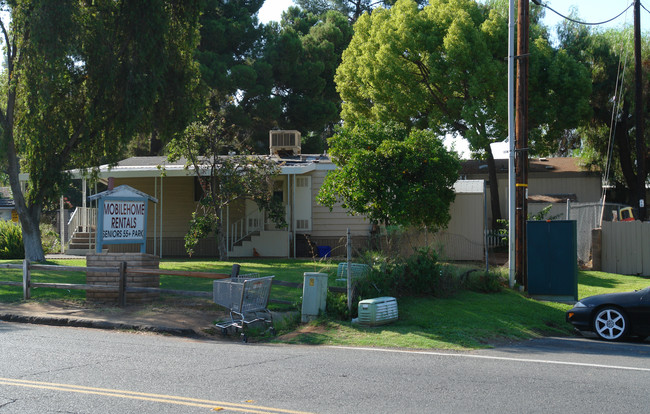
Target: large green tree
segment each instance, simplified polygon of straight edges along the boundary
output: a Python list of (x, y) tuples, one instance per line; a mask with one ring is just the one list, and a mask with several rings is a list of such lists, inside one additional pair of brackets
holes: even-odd
[(342, 127), (329, 141), (331, 158), (338, 168), (328, 174), (318, 196), (318, 201), (331, 209), (337, 202), (352, 213), (366, 216), (374, 223), (435, 228), (445, 227), (450, 218), (449, 207), (455, 196), (452, 186), (457, 181), (460, 164), (457, 154), (446, 150), (440, 138), (430, 131), (414, 130), (402, 125), (361, 122), (353, 126)]
[(265, 29), (258, 21), (257, 14), (265, 0), (208, 0), (203, 3), (201, 22), (201, 40), (196, 52), (197, 59), (200, 64), (202, 81), (206, 94), (211, 95), (212, 110), (224, 117), (224, 124), (241, 138), (247, 138), (258, 144), (256, 150), (268, 149), (268, 142), (264, 143), (264, 136), (268, 141), (268, 130), (275, 126), (273, 121), (280, 117), (282, 112), (282, 101), (273, 93), (274, 81), (273, 68), (269, 62), (263, 58), (263, 51), (267, 44)]
[(341, 57), (352, 36), (352, 28), (346, 17), (336, 11), (330, 11), (318, 16), (302, 11), (297, 8), (291, 8), (284, 14), (281, 24), (269, 26), (265, 51), (265, 60), (273, 66), (274, 87), (273, 92), (282, 101), (282, 113), (278, 120), (278, 127), (299, 130), (306, 134), (312, 132), (320, 136), (331, 136), (334, 126), (340, 119), (340, 98), (336, 90), (334, 79), (335, 72), (341, 61)]
[(200, 64), (204, 89), (211, 97), (212, 109), (225, 117), (224, 124), (241, 139), (248, 140), (255, 152), (266, 152), (268, 148), (268, 131), (275, 128), (300, 130), (304, 136), (314, 135), (319, 140), (330, 136), (339, 120), (340, 100), (333, 80), (335, 71), (341, 61), (341, 56), (352, 35), (352, 26), (344, 15), (335, 11), (326, 11), (318, 15), (293, 6), (285, 13), (281, 21), (263, 25), (258, 22), (257, 14), (264, 1), (237, 0), (233, 1), (209, 0), (203, 3), (201, 22), (201, 40), (196, 56)]
[[(490, 144), (507, 139), (507, 9), (481, 5), (471, 0), (433, 0), (421, 10), (413, 0), (400, 0), (389, 10), (380, 8), (360, 17), (355, 26), (355, 33), (335, 78), (343, 103), (342, 117), (345, 122), (357, 123), (361, 120), (394, 121), (434, 131), (441, 135), (460, 135), (467, 139), (473, 152), (488, 161), (493, 227), (500, 216), (495, 163)], [(532, 30), (531, 44), (529, 121), (531, 149), (549, 153), (550, 144), (589, 112), (588, 97), (590, 86), (587, 70), (564, 52), (551, 47), (544, 30)]]
[[(115, 160), (135, 133), (145, 131), (156, 124), (158, 129), (169, 133), (183, 125), (189, 115), (183, 109), (198, 73), (191, 57), (198, 38), (198, 7), (195, 1), (154, 0), (145, 2), (104, 0), (82, 1), (13, 0), (1, 2), (9, 9), (10, 23), (0, 22), (5, 48), (4, 88), (0, 116), (0, 145), (2, 165), (7, 171), (23, 233), (26, 257), (32, 260), (44, 260), (40, 239), (39, 224), (43, 206), (59, 196), (67, 177), (64, 171), (72, 168), (91, 167)], [(21, 171), (30, 174), (25, 191), (21, 186), (18, 175)]]

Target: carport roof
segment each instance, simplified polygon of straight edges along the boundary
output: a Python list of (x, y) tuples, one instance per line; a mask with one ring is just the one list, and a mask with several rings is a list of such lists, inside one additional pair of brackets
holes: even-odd
[[(99, 177), (105, 179), (110, 177), (119, 178), (148, 177), (157, 177), (163, 175), (168, 176), (190, 176), (194, 175), (194, 169), (191, 167), (185, 169), (186, 159), (182, 158), (173, 162), (168, 161), (167, 157), (163, 156), (144, 156), (142, 157), (133, 157), (122, 160), (113, 166), (106, 164), (99, 167)], [(290, 174), (303, 174), (313, 170), (322, 169), (328, 170), (336, 167), (326, 155), (306, 155), (284, 158), (273, 157), (266, 155), (258, 155), (258, 157), (265, 157), (276, 161), (281, 169), (281, 174), (285, 175)], [(82, 178), (82, 173), (78, 169), (71, 172), (75, 178)]]
[[(550, 173), (554, 174), (561, 173), (568, 173), (583, 174), (587, 173), (596, 174), (600, 174), (595, 171), (591, 171), (587, 168), (582, 166), (578, 157), (555, 157), (553, 158), (533, 158), (529, 159), (529, 173)], [(461, 162), (461, 175), (470, 175), (483, 174), (487, 175), (487, 161), (483, 160), (465, 160)], [(495, 159), (496, 170), (498, 174), (508, 174), (508, 159)]]

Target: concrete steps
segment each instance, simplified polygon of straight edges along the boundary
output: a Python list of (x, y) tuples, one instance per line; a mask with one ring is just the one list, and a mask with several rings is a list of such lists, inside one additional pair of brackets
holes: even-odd
[(77, 255), (84, 255), (89, 252), (93, 252), (95, 250), (96, 242), (96, 234), (94, 230), (89, 232), (75, 231), (70, 241), (66, 250), (66, 254)]
[(229, 257), (288, 257), (288, 233), (285, 231), (263, 231), (256, 235), (251, 235), (250, 240), (243, 240), (239, 246), (233, 246), (233, 248), (229, 253)]

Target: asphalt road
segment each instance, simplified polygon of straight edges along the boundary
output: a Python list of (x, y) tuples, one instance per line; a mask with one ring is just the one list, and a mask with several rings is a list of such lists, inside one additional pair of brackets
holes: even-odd
[(156, 335), (0, 322), (0, 413), (126, 413), (131, 412), (180, 413), (235, 412), (266, 413), (453, 413), (646, 412), (650, 404), (650, 343), (606, 343), (594, 340), (571, 338), (550, 338), (482, 351), (466, 352), (383, 350), (355, 348), (266, 345), (192, 340)]

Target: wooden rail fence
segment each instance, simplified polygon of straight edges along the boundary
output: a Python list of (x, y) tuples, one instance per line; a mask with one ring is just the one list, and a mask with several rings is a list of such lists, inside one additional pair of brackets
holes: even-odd
[[(25, 259), (22, 264), (0, 264), (0, 269), (23, 269), (23, 282), (7, 281), (0, 281), (0, 285), (23, 287), (23, 298), (26, 300), (31, 298), (31, 288), (50, 288), (74, 290), (88, 290), (118, 292), (119, 306), (126, 306), (126, 293), (135, 292), (156, 292), (195, 297), (203, 297), (212, 298), (213, 292), (176, 290), (150, 287), (127, 287), (127, 266), (125, 261), (116, 267), (86, 267), (34, 264)], [(96, 272), (115, 273), (119, 274), (119, 285), (72, 284), (66, 283), (46, 283), (32, 282), (31, 277), (32, 270), (66, 272)], [(240, 265), (234, 264), (231, 274), (204, 272), (181, 271), (154, 269), (128, 268), (128, 274), (166, 275), (211, 279), (223, 279), (238, 275)], [(302, 288), (303, 284), (274, 280), (273, 285), (295, 288)], [(331, 292), (345, 293), (347, 288), (341, 287), (328, 287)], [(293, 303), (289, 301), (270, 299), (270, 302), (285, 304)]]
[[(212, 298), (212, 292), (186, 291), (156, 288), (128, 287), (126, 281), (126, 262), (122, 262), (118, 267), (85, 267), (52, 265), (34, 264), (25, 259), (22, 264), (0, 264), (0, 269), (23, 269), (23, 282), (5, 281), (0, 281), (0, 285), (17, 286), (23, 286), (23, 298), (26, 300), (31, 298), (31, 288), (50, 288), (76, 290), (88, 290), (118, 292), (118, 302), (120, 306), (126, 306), (126, 293), (143, 291), (169, 293), (187, 296), (206, 297)], [(118, 285), (74, 284), (64, 283), (40, 283), (31, 281), (31, 274), (32, 270), (66, 272), (92, 272), (115, 273), (119, 275)], [(229, 274), (204, 272), (176, 271), (161, 269), (148, 269), (130, 268), (127, 273), (136, 274), (174, 275), (178, 276), (215, 279), (224, 279), (232, 276)], [(239, 265), (233, 265), (233, 272), (239, 272)]]

